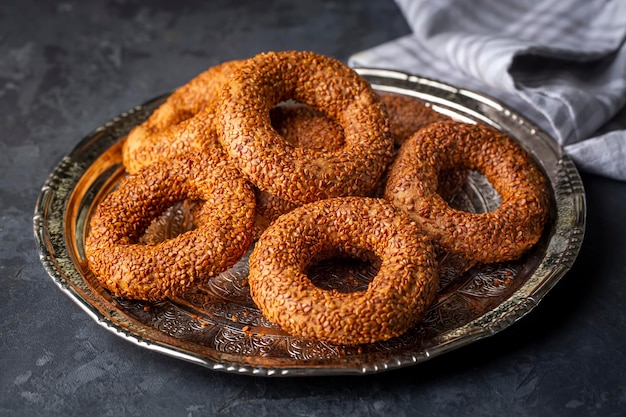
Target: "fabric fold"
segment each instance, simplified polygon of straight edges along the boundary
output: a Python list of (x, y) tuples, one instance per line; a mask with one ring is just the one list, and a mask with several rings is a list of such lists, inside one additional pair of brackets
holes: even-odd
[(550, 0), (532, 0), (521, 2), (510, 0), (396, 0), (412, 30), (412, 34), (355, 54), (349, 60), (349, 65), (395, 69), (438, 80), (493, 96), (530, 119), (556, 140), (582, 170), (626, 181), (626, 129), (599, 133), (599, 129), (626, 105), (626, 1)]

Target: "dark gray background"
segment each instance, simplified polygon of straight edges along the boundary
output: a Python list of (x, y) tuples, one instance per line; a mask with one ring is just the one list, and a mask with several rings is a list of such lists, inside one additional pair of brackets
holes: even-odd
[[(0, 10), (0, 416), (138, 416), (143, 415), (188, 416), (214, 415), (233, 416), (283, 415), (288, 416), (514, 416), (619, 416), (626, 411), (626, 228), (623, 216), (626, 199), (626, 184), (583, 174), (588, 198), (588, 229), (580, 255), (573, 269), (528, 317), (494, 337), (414, 367), (371, 376), (274, 379), (220, 373), (139, 348), (100, 327), (54, 285), (39, 262), (32, 231), (32, 216), (36, 199), (48, 173), (90, 130), (137, 104), (180, 85), (210, 66), (229, 59), (245, 58), (262, 51), (292, 49), (311, 50), (346, 60), (350, 54), (408, 33), (408, 28), (393, 0), (314, 1), (136, 1), (132, 0), (80, 1), (3, 1)], [(626, 128), (626, 116), (616, 122)]]

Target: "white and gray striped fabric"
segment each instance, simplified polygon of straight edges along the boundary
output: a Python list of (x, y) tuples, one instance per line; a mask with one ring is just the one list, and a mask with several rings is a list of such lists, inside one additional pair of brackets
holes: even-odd
[(626, 181), (626, 130), (611, 128), (610, 120), (616, 117), (626, 121), (626, 0), (396, 0), (412, 30), (412, 34), (355, 54), (349, 60), (349, 65), (395, 69), (446, 82), (493, 96), (526, 116), (550, 134), (565, 150), (581, 170)]

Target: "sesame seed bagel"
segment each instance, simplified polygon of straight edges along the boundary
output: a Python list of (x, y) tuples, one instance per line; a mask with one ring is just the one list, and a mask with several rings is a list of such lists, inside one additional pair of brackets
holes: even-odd
[[(506, 134), (486, 126), (447, 121), (429, 125), (421, 129), (403, 144), (390, 170), (385, 190), (385, 198), (410, 215), (432, 239), (434, 243), (446, 251), (460, 254), (470, 259), (487, 263), (517, 259), (540, 239), (549, 211), (549, 195), (545, 177), (529, 154), (516, 142)], [(472, 213), (451, 208), (437, 191), (439, 173), (449, 169), (464, 169), (477, 171), (484, 175), (501, 197), (501, 204), (495, 211), (484, 213)]]
[[(263, 234), (255, 246), (249, 260), (249, 282), (252, 298), (266, 317), (291, 335), (334, 343), (352, 345), (386, 340), (404, 333), (418, 322), (434, 299), (438, 285), (438, 273), (433, 246), (409, 218), (382, 199), (359, 197), (339, 197), (306, 204), (277, 219)], [(365, 291), (344, 293), (315, 286), (307, 276), (306, 270), (316, 262), (336, 256), (357, 258), (368, 261), (377, 266), (377, 273)]]
[[(90, 229), (84, 246), (90, 269), (102, 285), (118, 296), (153, 301), (160, 300), (183, 292), (190, 287), (198, 285), (235, 264), (249, 248), (254, 215), (254, 194), (249, 183), (227, 162), (224, 153), (217, 151), (207, 151), (154, 164), (122, 180), (119, 186), (100, 203), (90, 222)], [(145, 245), (138, 243), (141, 235), (158, 216), (174, 204), (187, 199), (200, 201), (200, 205), (195, 211), (195, 229), (154, 245)]]
[[(221, 128), (220, 142), (242, 172), (260, 189), (295, 203), (305, 203), (334, 196), (365, 195), (373, 189), (392, 157), (393, 144), (384, 107), (370, 85), (354, 71), (335, 59), (310, 52), (289, 51), (264, 53), (246, 60), (231, 76), (221, 96), (219, 116)], [(309, 105), (337, 123), (344, 131), (344, 145), (340, 149), (322, 152), (290, 145), (271, 125), (270, 110), (274, 105), (289, 100)]]

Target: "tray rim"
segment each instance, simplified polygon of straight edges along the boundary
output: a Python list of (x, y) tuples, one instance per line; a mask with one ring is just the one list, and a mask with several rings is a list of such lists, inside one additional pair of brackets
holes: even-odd
[[(413, 365), (498, 333), (530, 313), (571, 268), (580, 250), (585, 231), (586, 215), (585, 191), (579, 174), (574, 164), (557, 143), (526, 118), (489, 96), (428, 78), (400, 71), (372, 68), (355, 68), (357, 72), (370, 81), (375, 89), (393, 92), (397, 90), (415, 90), (416, 85), (427, 86), (495, 109), (541, 140), (547, 150), (555, 155), (555, 169), (559, 170), (560, 177), (555, 180), (568, 182), (567, 196), (560, 196), (572, 205), (566, 208), (572, 212), (571, 234), (559, 256), (558, 268), (550, 271), (526, 296), (513, 299), (519, 290), (506, 300), (512, 303), (512, 307), (499, 317), (489, 317), (490, 311), (462, 326), (470, 330), (445, 343), (413, 354), (397, 356), (385, 363), (367, 363), (360, 367), (342, 368), (323, 368), (300, 366), (271, 367), (243, 364), (233, 360), (215, 361), (183, 347), (147, 339), (120, 325), (93, 305), (78, 289), (71, 285), (66, 275), (66, 268), (77, 268), (72, 264), (65, 236), (58, 236), (64, 229), (66, 203), (72, 194), (67, 190), (81, 178), (75, 176), (86, 168), (76, 157), (123, 121), (139, 112), (148, 112), (170, 94), (160, 95), (117, 116), (88, 134), (53, 168), (45, 182), (37, 199), (33, 221), (33, 229), (40, 259), (46, 271), (56, 285), (90, 317), (101, 326), (138, 346), (215, 370), (234, 373), (267, 376), (299, 376), (369, 374)], [(52, 222), (57, 229), (52, 234), (49, 226)], [(562, 192), (561, 187), (555, 187), (554, 192)], [(55, 252), (65, 250), (64, 257)], [(59, 214), (58, 205), (63, 207)]]

